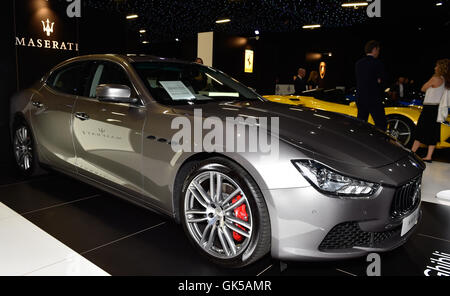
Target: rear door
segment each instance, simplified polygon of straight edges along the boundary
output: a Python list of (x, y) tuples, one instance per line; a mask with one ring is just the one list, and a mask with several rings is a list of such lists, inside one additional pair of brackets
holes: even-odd
[(85, 80), (88, 75), (87, 62), (75, 62), (55, 70), (49, 77), (39, 93), (35, 94), (32, 98), (31, 119), (33, 130), (38, 146), (40, 161), (64, 170), (75, 171), (75, 152), (72, 139), (72, 133), (71, 126), (73, 119), (72, 112), (78, 95), (84, 92)]
[[(125, 70), (121, 65), (108, 61), (93, 61), (91, 80), (85, 94), (79, 97), (75, 106), (73, 127), (74, 135), (74, 144), (76, 152), (76, 164), (80, 174), (127, 192), (142, 192), (142, 131), (146, 118), (146, 108), (140, 104), (135, 105), (111, 102), (101, 102), (96, 98), (95, 89), (100, 84), (114, 84), (127, 85), (133, 90), (133, 86)], [(132, 92), (132, 96), (137, 96), (136, 92)]]

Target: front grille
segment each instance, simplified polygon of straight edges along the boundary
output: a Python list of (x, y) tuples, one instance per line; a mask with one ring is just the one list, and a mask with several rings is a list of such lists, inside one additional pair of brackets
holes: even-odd
[(366, 232), (361, 230), (356, 222), (346, 222), (348, 223), (343, 223), (336, 226), (330, 231), (320, 245), (318, 250), (324, 251), (328, 250), (347, 249), (355, 247), (363, 247), (374, 248), (381, 245), (385, 241), (396, 236), (400, 236), (401, 226), (384, 232)]
[(421, 182), (422, 176), (419, 176), (397, 189), (394, 196), (391, 207), (391, 216), (394, 218), (398, 218), (403, 216), (409, 213), (416, 208), (416, 206), (420, 203), (421, 195)]

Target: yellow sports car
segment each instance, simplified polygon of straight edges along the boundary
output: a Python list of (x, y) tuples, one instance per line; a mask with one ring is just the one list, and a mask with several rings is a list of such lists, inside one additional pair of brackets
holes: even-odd
[[(297, 106), (304, 106), (310, 108), (335, 112), (357, 117), (357, 110), (356, 103), (347, 98), (338, 90), (315, 90), (306, 93), (302, 96), (283, 96), (277, 95), (263, 96), (270, 101)], [(388, 123), (388, 133), (406, 147), (411, 146), (414, 139), (414, 130), (419, 118), (422, 108), (421, 106), (397, 107), (393, 106), (389, 108), (389, 103), (385, 103), (386, 107), (385, 110)], [(442, 123), (441, 134), (441, 141), (436, 148), (450, 148), (450, 115), (446, 123)], [(369, 122), (373, 124), (372, 118), (369, 118)]]

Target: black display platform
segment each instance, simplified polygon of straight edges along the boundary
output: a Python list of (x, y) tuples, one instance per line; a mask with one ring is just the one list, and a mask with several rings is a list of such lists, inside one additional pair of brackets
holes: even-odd
[[(45, 174), (30, 180), (17, 179), (3, 163), (0, 175), (0, 201), (104, 270), (112, 275), (175, 275), (179, 276), (192, 275), (245, 275), (332, 276), (364, 276), (369, 263), (365, 258), (351, 260), (321, 263), (289, 262), (280, 262), (267, 256), (251, 266), (238, 270), (229, 270), (216, 267), (200, 256), (189, 243), (180, 226), (169, 219), (134, 205), (70, 178), (54, 173)], [(424, 202), (422, 207), (423, 211), (423, 219), (414, 235), (403, 247), (389, 253), (381, 254), (381, 275), (423, 275), (427, 268), (432, 276), (438, 272), (427, 267), (435, 267), (436, 263), (431, 262), (432, 258), (439, 259), (435, 252), (450, 254), (450, 207)]]

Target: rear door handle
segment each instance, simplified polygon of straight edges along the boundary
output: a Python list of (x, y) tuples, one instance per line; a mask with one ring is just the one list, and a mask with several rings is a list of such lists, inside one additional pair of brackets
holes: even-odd
[(45, 106), (41, 103), (37, 101), (32, 101), (32, 104), (34, 107), (41, 108)]
[(76, 114), (75, 112), (75, 117), (81, 120), (82, 121), (88, 120), (91, 118), (85, 113), (81, 112), (77, 112)]

